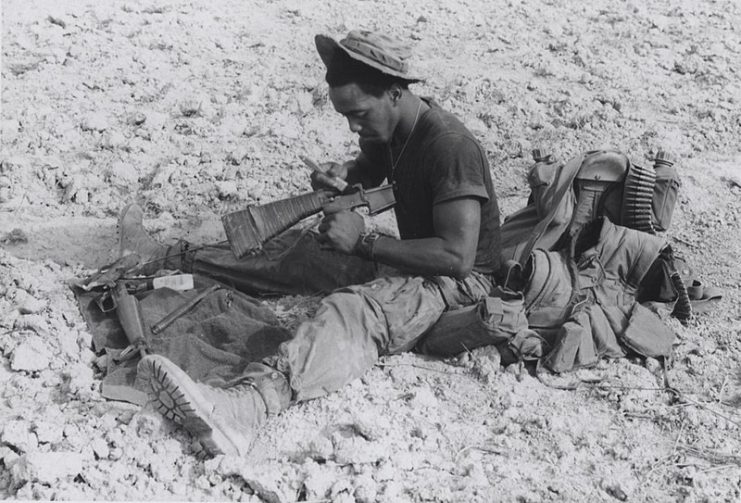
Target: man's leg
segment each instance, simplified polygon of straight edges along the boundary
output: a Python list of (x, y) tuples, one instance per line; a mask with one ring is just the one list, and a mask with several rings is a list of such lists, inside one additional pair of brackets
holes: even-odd
[(323, 299), (315, 318), (300, 325), (294, 338), (281, 345), (277, 356), (269, 360), (273, 366), (256, 363), (250, 365), (244, 375), (231, 386), (220, 388), (194, 382), (187, 374), (163, 356), (147, 355), (138, 365), (138, 376), (155, 406), (162, 414), (180, 424), (200, 440), (201, 445), (211, 454), (245, 455), (248, 451), (256, 430), (270, 414), (278, 412), (287, 406), (291, 398), (302, 400), (318, 397), (333, 391), (365, 373), (375, 362), (380, 354), (402, 351), (412, 347), (417, 339), (436, 321), (446, 307), (436, 283), (422, 278), (383, 278), (364, 285), (342, 289)]
[(183, 241), (169, 247), (158, 243), (147, 234), (143, 226), (143, 210), (133, 203), (123, 210), (119, 220), (120, 230), (120, 254), (137, 253), (142, 257), (140, 272), (144, 274), (152, 274), (162, 268), (179, 269), (185, 272), (201, 274), (220, 281), (248, 294), (294, 294), (311, 295), (319, 293), (328, 293), (339, 287), (367, 282), (375, 278), (375, 263), (360, 258), (322, 248), (314, 233), (297, 230), (291, 230), (271, 240), (259, 254), (236, 259), (228, 245), (195, 247)]
[(470, 304), (489, 292), (492, 285), (488, 278), (474, 273), (464, 282), (457, 282), (449, 278), (404, 277), (384, 277), (365, 284), (337, 290), (323, 300), (314, 318), (299, 325), (296, 336), (280, 345), (276, 367), (287, 374), (296, 400), (304, 400), (322, 396), (339, 388), (364, 374), (377, 360), (380, 355), (395, 354), (410, 350), (433, 325), (447, 308)]
[(287, 407), (291, 398), (298, 401), (323, 396), (362, 376), (377, 360), (379, 355), (399, 353), (411, 349), (447, 308), (445, 297), (455, 298), (461, 303), (474, 302), (476, 298), (487, 293), (489, 281), (476, 276), (464, 284), (440, 286), (436, 281), (420, 277), (402, 277), (380, 278), (367, 284), (340, 289), (323, 299), (315, 317), (299, 326), (294, 337), (281, 345), (276, 356), (265, 360), (268, 364), (251, 364), (244, 376), (235, 385), (225, 388), (217, 388), (194, 382), (181, 370), (164, 357), (153, 355), (145, 357), (139, 364), (140, 379), (144, 379), (151, 399), (163, 414), (173, 419), (199, 438), (203, 446), (212, 454), (229, 453), (244, 455), (248, 450), (256, 429), (268, 416)]
[(313, 231), (291, 230), (271, 240), (259, 254), (236, 259), (227, 244), (206, 247), (185, 255), (184, 270), (208, 276), (249, 294), (300, 295), (326, 294), (340, 287), (367, 282), (375, 278), (375, 264), (359, 257), (347, 255), (322, 247)]

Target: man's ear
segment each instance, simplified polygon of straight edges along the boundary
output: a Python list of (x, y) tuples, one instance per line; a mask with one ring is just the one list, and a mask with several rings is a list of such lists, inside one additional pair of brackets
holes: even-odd
[(393, 103), (395, 104), (401, 99), (403, 90), (402, 91), (402, 87), (395, 83), (391, 85), (391, 86), (388, 90), (389, 95)]

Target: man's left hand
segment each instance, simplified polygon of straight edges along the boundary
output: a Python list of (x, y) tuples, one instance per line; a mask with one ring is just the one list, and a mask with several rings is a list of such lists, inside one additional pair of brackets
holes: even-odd
[(320, 241), (330, 244), (336, 250), (348, 254), (353, 254), (356, 243), (365, 229), (365, 223), (363, 217), (354, 211), (347, 210), (331, 214), (325, 216), (318, 228), (320, 235)]

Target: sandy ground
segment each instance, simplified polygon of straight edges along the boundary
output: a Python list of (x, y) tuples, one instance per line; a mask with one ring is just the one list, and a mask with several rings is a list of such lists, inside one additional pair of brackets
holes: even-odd
[[(674, 0), (569, 2), (565, 0), (349, 1), (84, 1), (2, 0), (2, 146), (0, 186), (0, 497), (15, 499), (318, 501), (738, 501), (741, 496), (741, 290), (741, 155), (738, 140), (741, 135), (741, 14), (738, 2)], [(677, 333), (674, 364), (668, 374), (682, 395), (666, 393), (656, 361), (619, 360), (569, 376), (582, 384), (574, 392), (550, 388), (515, 365), (504, 370), (487, 350), (451, 362), (425, 360), (412, 354), (388, 358), (340, 392), (291, 408), (266, 426), (250, 458), (196, 459), (189, 436), (151, 411), (103, 400), (90, 337), (67, 284), (113, 258), (116, 212), (135, 199), (147, 209), (147, 228), (163, 242), (184, 236), (201, 243), (224, 240), (218, 215), (247, 205), (308, 190), (307, 171), (297, 159), (300, 153), (319, 161), (349, 158), (357, 147), (342, 118), (328, 104), (322, 66), (312, 47), (315, 32), (339, 36), (356, 27), (382, 30), (413, 41), (426, 82), (413, 88), (459, 115), (485, 145), (504, 214), (521, 207), (527, 195), (524, 173), (532, 146), (543, 145), (562, 159), (589, 148), (610, 147), (625, 151), (640, 165), (661, 146), (675, 155), (684, 182), (668, 239), (706, 284), (722, 287), (726, 295), (718, 307), (685, 325), (666, 320)], [(290, 328), (311, 312), (315, 299), (288, 298), (270, 302)]]

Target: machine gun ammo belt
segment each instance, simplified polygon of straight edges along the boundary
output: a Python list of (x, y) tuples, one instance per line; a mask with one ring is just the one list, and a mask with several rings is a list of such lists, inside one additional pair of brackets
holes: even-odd
[(652, 234), (656, 234), (653, 219), (653, 196), (656, 177), (655, 171), (651, 168), (646, 168), (632, 164), (626, 175), (624, 183), (621, 223), (625, 226), (631, 228)]

